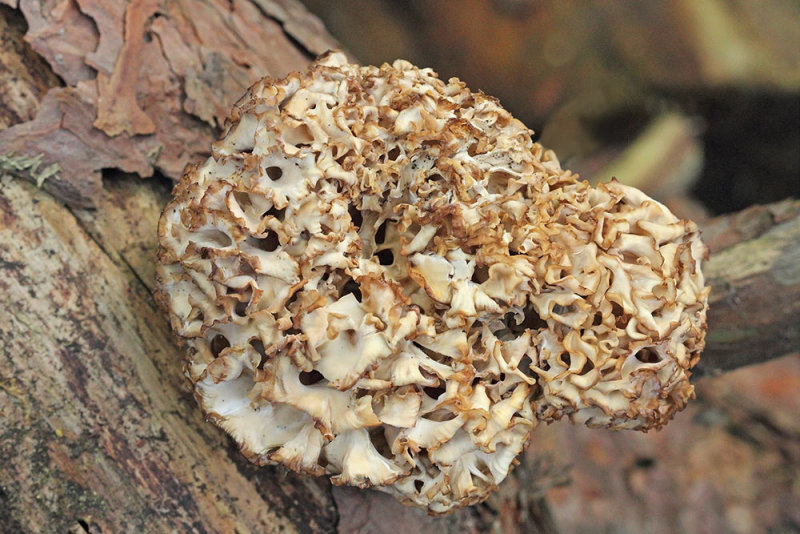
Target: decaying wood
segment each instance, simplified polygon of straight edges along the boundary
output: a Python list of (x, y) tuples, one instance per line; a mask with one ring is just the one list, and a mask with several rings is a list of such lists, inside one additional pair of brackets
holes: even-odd
[(800, 200), (788, 200), (766, 206), (755, 206), (738, 213), (713, 219), (704, 224), (704, 238), (712, 252), (706, 270), (711, 290), (708, 325), (707, 345), (698, 368), (701, 373), (712, 373), (731, 369), (794, 353), (800, 353), (800, 231)]
[[(175, 99), (155, 105), (145, 91), (129, 92), (119, 61), (138, 61), (119, 36), (123, 25), (140, 25), (143, 18), (113, 10), (114, 3), (79, 0), (75, 2), (21, 2), (34, 48), (47, 59), (66, 86), (20, 41), (19, 24), (0, 36), (0, 64), (11, 77), (0, 71), (0, 114), (5, 142), (17, 150), (5, 158), (2, 168), (42, 182), (45, 190), (5, 173), (0, 179), (0, 453), (0, 531), (157, 532), (168, 530), (208, 532), (335, 532), (389, 532), (401, 528), (422, 532), (546, 532), (553, 529), (541, 500), (542, 472), (524, 462), (488, 504), (434, 519), (379, 493), (332, 487), (325, 479), (303, 479), (272, 468), (257, 468), (244, 461), (221, 430), (204, 422), (182, 376), (180, 352), (151, 298), (158, 213), (169, 197), (170, 181), (109, 172), (101, 189), (99, 170), (110, 166), (147, 176), (154, 165), (170, 174), (205, 149), (230, 105), (225, 96), (237, 92), (258, 69), (276, 74), (293, 66), (268, 62), (293, 61), (300, 65), (332, 41), (316, 30), (315, 22), (293, 0), (234, 2), (224, 21), (242, 31), (236, 10), (268, 18), (269, 51), (260, 56), (268, 64), (237, 64), (230, 60), (243, 43), (225, 41), (215, 26), (197, 30), (197, 37), (218, 40), (200, 53), (167, 27), (195, 13), (219, 13), (225, 2), (192, 2), (161, 2), (173, 9), (164, 17), (145, 17), (159, 38), (132, 45), (139, 52), (168, 62), (173, 85), (155, 86)], [(704, 233), (714, 252), (707, 268), (713, 288), (709, 343), (701, 366), (708, 373), (799, 350), (794, 317), (798, 316), (799, 203), (787, 202), (708, 222)], [(98, 32), (86, 42), (51, 30), (67, 23)], [(132, 115), (118, 116), (120, 107), (99, 103), (98, 95), (114, 87), (116, 102), (134, 103)], [(59, 156), (60, 149), (73, 164), (71, 176), (47, 174)], [(132, 10), (153, 7), (147, 2), (131, 2)], [(190, 47), (174, 57), (163, 50)], [(47, 188), (74, 207), (68, 207), (48, 193)], [(1, 6), (0, 25), (11, 10)], [(249, 33), (248, 47), (260, 37)]]

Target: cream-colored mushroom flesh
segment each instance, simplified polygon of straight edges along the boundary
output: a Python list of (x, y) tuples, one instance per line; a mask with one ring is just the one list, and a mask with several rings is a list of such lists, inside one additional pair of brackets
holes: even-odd
[(234, 107), (224, 134), (205, 163), (188, 167), (159, 223), (160, 248), (156, 296), (187, 348), (187, 373), (203, 412), (233, 437), (247, 457), (260, 464), (281, 464), (300, 473), (330, 475), (333, 483), (379, 488), (435, 514), (482, 501), (507, 476), (538, 422), (565, 417), (592, 426), (646, 430), (661, 426), (694, 395), (688, 376), (704, 345), (707, 290), (700, 265), (706, 252), (694, 223), (680, 220), (640, 191), (613, 182), (593, 188), (559, 165), (556, 155), (530, 140), (532, 132), (488, 96), (471, 92), (457, 78), (443, 83), (434, 72), (402, 61), (380, 67), (350, 65), (341, 53), (328, 53), (303, 73), (256, 82)]

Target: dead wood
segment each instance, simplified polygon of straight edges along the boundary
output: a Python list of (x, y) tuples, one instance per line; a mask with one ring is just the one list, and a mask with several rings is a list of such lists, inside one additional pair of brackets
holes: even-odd
[(711, 256), (705, 269), (711, 289), (709, 304), (707, 345), (697, 370), (702, 373), (715, 373), (757, 363), (789, 354), (800, 353), (800, 234), (800, 200), (788, 200), (765, 206), (755, 206), (738, 213), (715, 218), (703, 224), (704, 238), (710, 249)]

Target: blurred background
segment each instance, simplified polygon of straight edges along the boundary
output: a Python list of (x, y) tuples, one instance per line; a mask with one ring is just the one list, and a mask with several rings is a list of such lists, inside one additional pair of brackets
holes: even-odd
[[(443, 79), (457, 75), (473, 89), (498, 97), (504, 106), (536, 132), (535, 137), (558, 154), (564, 165), (588, 179), (603, 181), (615, 176), (666, 203), (677, 214), (697, 220), (800, 195), (800, 2), (787, 0), (655, 0), (639, 2), (572, 0), (463, 0), (457, 1), (393, 0), (302, 0), (349, 52), (363, 63), (378, 64), (400, 58), (435, 69)], [(544, 497), (543, 517), (561, 532), (743, 532), (800, 532), (800, 355), (794, 355), (696, 382), (698, 399), (662, 431), (640, 434), (588, 430), (561, 423), (537, 429), (525, 460), (536, 477), (500, 487), (502, 492), (525, 492)]]
[(800, 194), (800, 2), (783, 0), (653, 0), (642, 2), (574, 0), (562, 1), (518, 0), (405, 1), (395, 0), (302, 0), (309, 9), (323, 19), (330, 32), (363, 63), (378, 64), (400, 58), (435, 69), (443, 79), (457, 75), (473, 89), (498, 97), (504, 106), (536, 132), (537, 139), (558, 153), (564, 164), (585, 176), (605, 181), (614, 175), (663, 199), (688, 193), (713, 215)]

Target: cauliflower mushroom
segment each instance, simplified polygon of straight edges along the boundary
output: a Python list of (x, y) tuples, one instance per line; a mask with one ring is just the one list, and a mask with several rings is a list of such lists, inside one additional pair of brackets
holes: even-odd
[(260, 464), (280, 464), (300, 473), (330, 475), (333, 483), (379, 488), (435, 514), (482, 501), (508, 475), (538, 422), (564, 417), (593, 426), (647, 430), (664, 424), (694, 393), (688, 377), (704, 345), (707, 290), (699, 264), (706, 253), (694, 223), (677, 219), (662, 205), (638, 191), (615, 182), (593, 188), (560, 166), (556, 156), (531, 140), (531, 132), (489, 96), (470, 92), (460, 80), (440, 81), (434, 72), (401, 61), (375, 68), (349, 64), (342, 53), (328, 53), (302, 73), (256, 82), (235, 105), (225, 131), (207, 162), (187, 168), (159, 222), (160, 246), (156, 296), (188, 350), (187, 373), (203, 412), (232, 436), (249, 459)]

